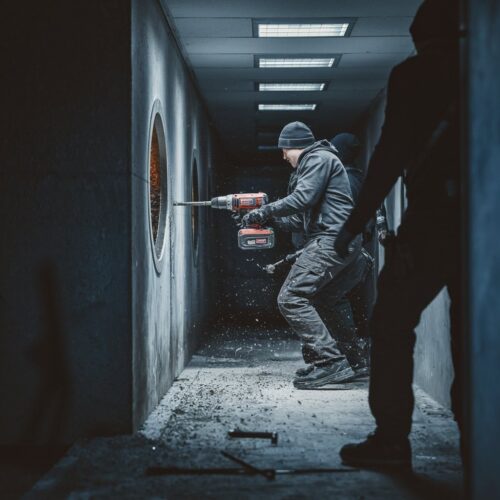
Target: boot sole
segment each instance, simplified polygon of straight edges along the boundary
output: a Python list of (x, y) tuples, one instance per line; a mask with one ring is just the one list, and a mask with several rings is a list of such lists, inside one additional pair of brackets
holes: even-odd
[(300, 389), (316, 388), (325, 385), (344, 382), (351, 380), (355, 378), (355, 372), (350, 368), (334, 373), (333, 373), (320, 379), (311, 381), (301, 380), (294, 380), (294, 384), (295, 388)]
[(355, 376), (355, 378), (359, 378), (366, 377), (370, 375), (370, 368), (368, 367), (357, 370), (354, 370)]

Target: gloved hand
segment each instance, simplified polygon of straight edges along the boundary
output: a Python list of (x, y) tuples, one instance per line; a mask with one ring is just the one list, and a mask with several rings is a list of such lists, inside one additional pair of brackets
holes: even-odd
[(340, 257), (344, 258), (349, 255), (349, 244), (355, 239), (356, 235), (351, 233), (343, 226), (339, 232), (336, 239), (334, 243), (334, 248), (336, 252)]
[(254, 224), (259, 224), (259, 225), (263, 224), (267, 221), (269, 217), (264, 207), (260, 207), (260, 208), (252, 210), (243, 217), (241, 222), (243, 227), (248, 226)]

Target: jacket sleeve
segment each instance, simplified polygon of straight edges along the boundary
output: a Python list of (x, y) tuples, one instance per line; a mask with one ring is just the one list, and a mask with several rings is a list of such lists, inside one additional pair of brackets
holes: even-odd
[(303, 220), (300, 215), (296, 214), (295, 215), (283, 217), (272, 217), (272, 224), (278, 229), (282, 231), (291, 232), (298, 232), (304, 230)]
[(369, 220), (375, 213), (404, 169), (412, 155), (413, 142), (412, 117), (411, 106), (413, 102), (411, 88), (411, 84), (404, 74), (404, 68), (396, 67), (391, 74), (388, 85), (385, 119), (380, 139), (370, 160), (366, 177), (360, 192), (358, 200), (344, 227), (352, 234), (360, 234)]
[(269, 215), (278, 216), (286, 216), (300, 213), (313, 206), (321, 199), (328, 182), (329, 169), (325, 166), (325, 161), (319, 154), (311, 153), (303, 164), (299, 168), (297, 184), (293, 192), (286, 197), (273, 203), (266, 205), (266, 210)]

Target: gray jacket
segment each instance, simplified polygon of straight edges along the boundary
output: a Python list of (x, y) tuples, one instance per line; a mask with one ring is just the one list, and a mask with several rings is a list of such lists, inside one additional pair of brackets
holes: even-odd
[[(336, 155), (336, 151), (327, 140), (317, 142), (305, 149), (299, 158), (297, 169), (297, 183), (293, 192), (284, 198), (266, 206), (266, 213), (276, 218), (278, 228), (297, 230), (300, 223), (308, 240), (324, 235), (336, 236), (343, 224), (347, 219), (353, 207), (353, 202), (347, 174), (342, 164)], [(299, 213), (302, 217), (293, 217)]]

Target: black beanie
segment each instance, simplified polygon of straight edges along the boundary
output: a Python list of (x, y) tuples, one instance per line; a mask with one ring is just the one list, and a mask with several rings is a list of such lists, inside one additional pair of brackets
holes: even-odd
[(308, 126), (301, 122), (296, 121), (288, 124), (281, 131), (278, 142), (278, 148), (283, 149), (303, 149), (315, 143), (314, 135)]
[(410, 32), (414, 42), (420, 42), (435, 39), (447, 39), (449, 40), (458, 39), (459, 31), (459, 0), (425, 0), (420, 6), (410, 27)]
[(338, 154), (337, 155), (338, 157), (345, 166), (351, 166), (358, 155), (361, 149), (361, 144), (358, 138), (354, 135), (350, 133), (340, 133), (333, 138), (330, 142), (337, 150)]

